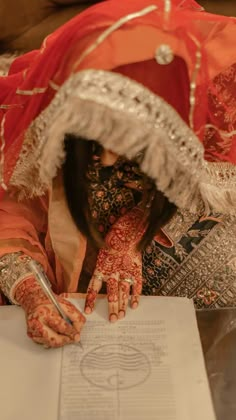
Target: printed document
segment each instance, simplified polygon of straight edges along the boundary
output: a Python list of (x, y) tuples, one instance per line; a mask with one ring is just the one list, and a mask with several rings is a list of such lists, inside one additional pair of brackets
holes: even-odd
[(134, 310), (128, 309), (126, 318), (111, 325), (107, 320), (107, 304), (106, 299), (100, 299), (93, 314), (87, 317), (87, 321), (82, 334), (81, 346), (73, 345), (64, 347), (62, 355), (61, 380), (59, 415), (59, 420), (200, 420), (215, 420), (208, 383), (193, 304), (190, 300), (184, 298), (152, 297), (141, 297), (139, 309)]

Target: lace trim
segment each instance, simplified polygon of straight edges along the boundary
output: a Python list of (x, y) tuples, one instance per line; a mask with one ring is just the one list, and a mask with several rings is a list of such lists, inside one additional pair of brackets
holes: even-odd
[(0, 259), (0, 287), (2, 291), (9, 300), (14, 304), (18, 304), (14, 298), (15, 290), (18, 285), (28, 277), (32, 276), (32, 272), (28, 267), (28, 263), (31, 259), (30, 257), (20, 252), (16, 253), (12, 253), (4, 255)]
[(42, 194), (50, 185), (65, 157), (64, 146), (64, 133), (70, 133), (97, 141), (105, 147), (120, 155), (124, 155), (129, 159), (135, 159), (136, 155), (143, 151), (143, 158), (140, 166), (142, 171), (154, 180), (158, 189), (164, 192), (169, 199), (181, 208), (188, 208), (190, 212), (196, 213), (211, 209), (224, 213), (235, 212), (236, 193), (234, 187), (236, 180), (236, 174), (231, 171), (228, 164), (221, 166), (225, 181), (223, 190), (220, 176), (217, 180), (212, 174), (213, 166), (204, 160), (204, 150), (198, 138), (170, 105), (141, 85), (123, 76), (110, 72), (98, 70), (86, 70), (72, 76), (61, 88), (51, 103), (31, 125), (27, 131), (21, 154), (11, 180), (11, 185), (18, 188), (20, 195), (32, 196)]

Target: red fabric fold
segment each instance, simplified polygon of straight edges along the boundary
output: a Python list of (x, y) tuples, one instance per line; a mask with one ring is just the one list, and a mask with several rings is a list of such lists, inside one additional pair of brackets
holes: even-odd
[[(131, 1), (109, 0), (95, 5), (86, 10), (61, 27), (45, 40), (40, 50), (31, 52), (15, 60), (12, 65), (8, 77), (0, 78), (0, 118), (1, 132), (0, 136), (3, 182), (8, 186), (19, 155), (27, 128), (52, 100), (56, 93), (55, 84), (59, 87), (75, 72), (89, 68), (105, 69), (119, 72), (138, 81), (169, 102), (189, 125), (189, 96), (191, 83), (196, 83), (195, 99), (196, 103), (193, 118), (195, 132), (204, 145), (206, 159), (212, 161), (226, 161), (236, 164), (236, 152), (235, 135), (225, 138), (219, 130), (229, 133), (236, 129), (235, 101), (236, 54), (235, 49), (236, 23), (235, 19), (210, 14), (200, 11), (202, 7), (192, 0), (174, 0), (169, 15), (165, 11), (165, 1), (155, 0), (151, 3), (157, 6), (156, 10), (128, 20), (116, 30), (111, 33), (104, 41), (80, 62), (81, 55), (96, 41), (99, 35), (126, 16), (142, 11), (150, 6), (150, 0), (137, 0)], [(168, 44), (173, 51), (175, 58), (171, 64), (164, 66), (157, 64), (154, 56), (159, 44)], [(196, 61), (200, 51), (201, 57), (199, 70), (196, 69)], [(215, 128), (205, 129), (205, 124), (212, 124)], [(0, 194), (5, 193), (2, 187)]]

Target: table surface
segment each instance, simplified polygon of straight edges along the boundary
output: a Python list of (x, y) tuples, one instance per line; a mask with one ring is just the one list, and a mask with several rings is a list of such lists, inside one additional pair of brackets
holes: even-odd
[(236, 308), (234, 309), (207, 310), (197, 311), (197, 318), (203, 349), (210, 386), (212, 394), (217, 420), (236, 420), (236, 356)]

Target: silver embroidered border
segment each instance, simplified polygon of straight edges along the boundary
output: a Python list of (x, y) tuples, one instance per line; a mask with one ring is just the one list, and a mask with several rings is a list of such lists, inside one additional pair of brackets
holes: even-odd
[[(236, 221), (235, 217), (229, 216), (224, 216), (206, 236), (179, 265), (174, 258), (164, 252), (159, 247), (158, 252), (158, 257), (165, 265), (172, 264), (168, 269), (168, 277), (160, 287), (153, 288), (153, 294), (168, 296), (184, 296), (190, 298), (194, 298), (196, 306), (200, 308), (202, 304), (198, 299), (197, 294), (204, 288), (209, 292), (212, 290), (217, 292), (217, 297), (206, 307), (211, 308), (215, 308), (235, 306), (236, 302)], [(183, 215), (182, 225), (187, 228), (182, 230), (180, 225), (180, 236), (177, 232), (177, 237), (170, 237), (178, 242), (184, 231), (187, 232), (189, 225), (189, 219), (190, 215), (187, 214), (187, 218)], [(195, 216), (195, 222), (198, 217)]]
[(133, 160), (138, 153), (144, 152), (144, 157), (140, 166), (145, 173), (155, 180), (158, 189), (164, 192), (169, 199), (181, 208), (188, 208), (191, 212), (208, 211), (212, 210), (224, 213), (235, 213), (236, 193), (236, 171), (234, 166), (221, 164), (221, 172), (224, 172), (224, 182), (215, 177), (216, 167), (204, 160), (204, 149), (198, 138), (173, 108), (162, 99), (140, 84), (118, 74), (100, 70), (86, 70), (71, 76), (60, 89), (47, 109), (42, 112), (31, 125), (26, 134), (21, 154), (11, 180), (11, 185), (18, 188), (22, 195), (34, 196), (42, 194), (50, 185), (65, 157), (64, 146), (64, 133), (72, 133), (90, 139), (96, 140), (119, 155), (124, 155)]
[[(236, 221), (234, 217), (226, 216), (219, 225), (215, 226), (209, 234), (201, 243), (181, 265), (179, 269), (168, 283), (168, 294), (186, 295), (190, 297), (194, 297), (197, 291), (206, 285), (208, 289), (212, 288), (216, 290), (220, 287), (219, 297), (208, 307), (213, 307), (217, 308), (229, 306), (235, 306), (236, 276), (236, 271), (230, 266), (230, 262), (235, 258), (236, 240)], [(231, 295), (227, 294), (231, 289)], [(235, 292), (232, 294), (232, 289)]]

